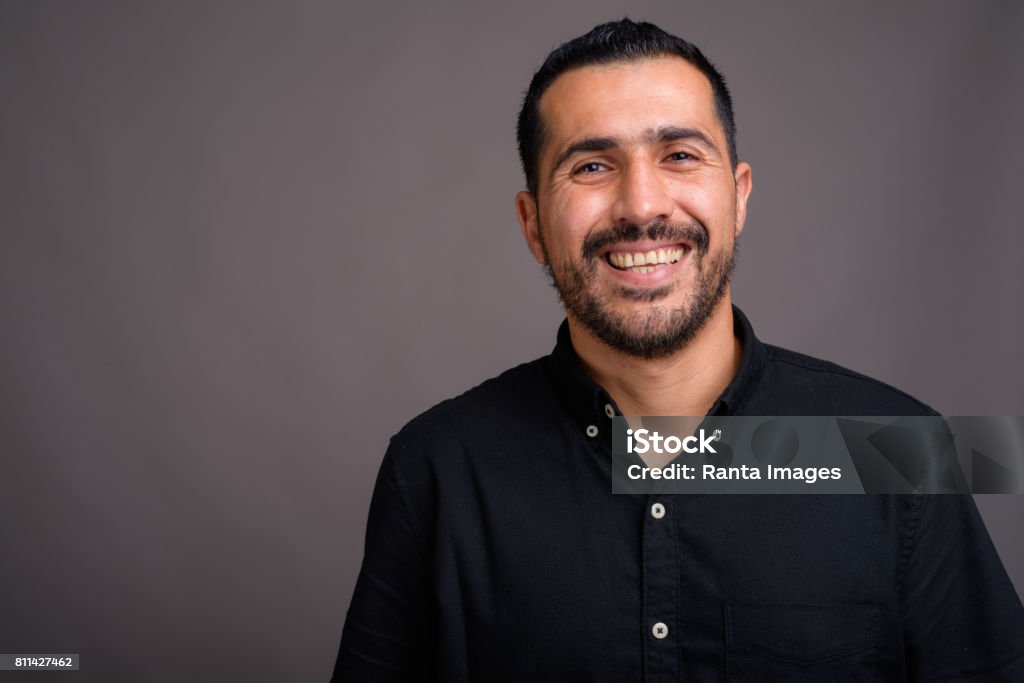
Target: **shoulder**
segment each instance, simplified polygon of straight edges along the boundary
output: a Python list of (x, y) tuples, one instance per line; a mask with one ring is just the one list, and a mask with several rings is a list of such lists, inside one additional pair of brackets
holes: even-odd
[(522, 429), (524, 424), (535, 423), (538, 415), (550, 414), (554, 399), (546, 369), (546, 356), (510, 369), (452, 398), (442, 401), (411, 420), (392, 439), (390, 450), (398, 452), (420, 452), (442, 450), (448, 453), (481, 443), (512, 430)]
[(767, 383), (765, 394), (775, 401), (783, 401), (787, 412), (799, 412), (803, 414), (862, 415), (891, 415), (895, 416), (938, 415), (930, 406), (907, 393), (886, 383), (831, 362), (772, 345), (765, 345), (765, 371), (761, 381)]
[(543, 457), (543, 444), (550, 444), (561, 414), (548, 376), (546, 359), (542, 358), (515, 367), (427, 410), (407, 423), (391, 440), (381, 468), (390, 477), (419, 526), (433, 524), (444, 500), (457, 507), (476, 504), (473, 497), (481, 491), (481, 482), (488, 482), (487, 490), (504, 487), (522, 475), (524, 460)]

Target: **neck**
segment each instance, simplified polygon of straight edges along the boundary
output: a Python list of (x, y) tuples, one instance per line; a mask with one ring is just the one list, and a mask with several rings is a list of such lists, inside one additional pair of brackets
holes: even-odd
[(738, 372), (742, 354), (742, 346), (734, 334), (732, 309), (728, 295), (722, 300), (704, 326), (689, 343), (669, 356), (651, 360), (636, 358), (615, 350), (596, 338), (570, 316), (568, 320), (573, 346), (586, 372), (611, 395), (624, 415), (649, 415), (704, 416)]

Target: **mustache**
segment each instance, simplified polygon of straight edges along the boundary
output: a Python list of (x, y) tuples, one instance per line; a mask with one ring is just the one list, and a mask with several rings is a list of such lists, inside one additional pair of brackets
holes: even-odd
[(688, 224), (674, 224), (664, 220), (657, 220), (642, 228), (636, 224), (623, 224), (597, 231), (588, 236), (583, 245), (583, 255), (585, 260), (591, 260), (597, 257), (599, 251), (609, 246), (622, 243), (637, 242), (645, 239), (652, 240), (669, 240), (691, 243), (699, 256), (707, 253), (709, 239), (706, 227), (698, 221)]

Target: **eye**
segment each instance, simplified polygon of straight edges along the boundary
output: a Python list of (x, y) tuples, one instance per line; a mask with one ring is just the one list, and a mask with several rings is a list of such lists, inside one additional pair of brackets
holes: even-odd
[(573, 172), (574, 175), (583, 174), (593, 174), (599, 172), (605, 168), (603, 164), (596, 162), (588, 162), (576, 168)]
[(684, 161), (695, 160), (696, 158), (695, 156), (687, 152), (675, 152), (670, 154), (667, 159), (671, 161)]

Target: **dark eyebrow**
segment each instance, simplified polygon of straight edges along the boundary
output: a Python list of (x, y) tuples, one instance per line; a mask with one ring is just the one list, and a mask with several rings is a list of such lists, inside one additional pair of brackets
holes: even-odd
[[(649, 129), (643, 132), (639, 139), (641, 143), (646, 144), (661, 143), (685, 140), (696, 142), (718, 156), (718, 149), (712, 139), (698, 129), (673, 126), (667, 126), (655, 129)], [(605, 151), (620, 146), (622, 140), (612, 137), (591, 137), (579, 140), (570, 144), (556, 159), (552, 167), (551, 173), (552, 177), (567, 160), (578, 153), (585, 152)]]
[(713, 152), (718, 153), (718, 149), (711, 138), (698, 129), (670, 126), (651, 131), (646, 131), (644, 137), (644, 142), (669, 142), (681, 140), (688, 140), (696, 142), (707, 148)]
[(571, 144), (557, 157), (552, 167), (551, 174), (552, 177), (563, 164), (571, 157), (581, 152), (587, 152), (604, 151), (619, 146), (619, 140), (616, 138), (602, 137), (591, 137), (582, 139)]

